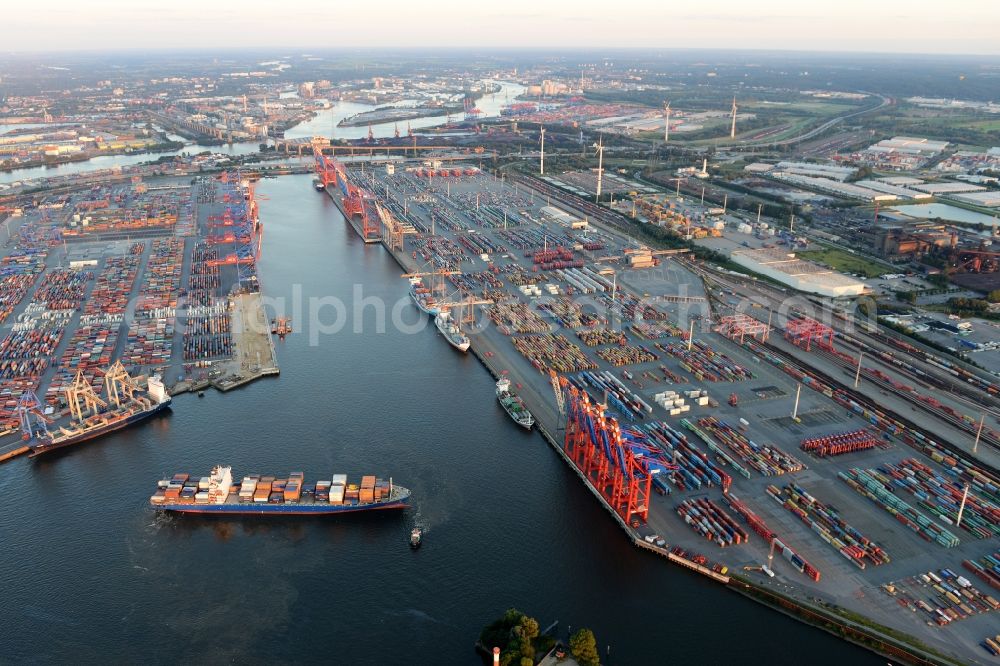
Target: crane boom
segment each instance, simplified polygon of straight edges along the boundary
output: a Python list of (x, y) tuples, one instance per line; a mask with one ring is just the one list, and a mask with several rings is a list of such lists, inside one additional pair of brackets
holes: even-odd
[(565, 406), (563, 393), (559, 378), (555, 370), (549, 369), (550, 379), (552, 387), (555, 395), (556, 403), (561, 419), (565, 419)]

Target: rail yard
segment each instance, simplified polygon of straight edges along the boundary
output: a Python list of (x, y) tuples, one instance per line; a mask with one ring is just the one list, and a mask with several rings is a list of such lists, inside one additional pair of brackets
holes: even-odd
[[(738, 589), (745, 580), (811, 605), (875, 618), (879, 624), (911, 635), (940, 652), (981, 658), (979, 643), (996, 625), (1000, 580), (994, 554), (1000, 516), (997, 464), (1000, 436), (995, 423), (978, 418), (984, 406), (995, 417), (997, 387), (986, 378), (965, 376), (934, 355), (854, 322), (841, 313), (826, 325), (832, 310), (817, 301), (790, 297), (785, 290), (703, 264), (683, 252), (653, 251), (634, 240), (613, 213), (530, 176), (488, 173), (478, 167), (424, 163), (350, 165), (317, 153), (318, 188), (328, 192), (365, 240), (380, 240), (436, 306), (450, 310), (471, 340), (471, 349), (493, 374), (508, 376), (548, 439), (637, 544)], [(921, 593), (901, 592), (916, 584)]]

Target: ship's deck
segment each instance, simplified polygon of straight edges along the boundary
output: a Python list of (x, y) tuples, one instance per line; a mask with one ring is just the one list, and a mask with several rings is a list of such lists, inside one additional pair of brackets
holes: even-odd
[(326, 508), (337, 510), (376, 508), (382, 505), (398, 503), (405, 501), (410, 497), (411, 491), (404, 487), (394, 485), (393, 490), (389, 497), (380, 501), (365, 503), (355, 500), (347, 500), (338, 504), (334, 504), (327, 501), (317, 501), (313, 495), (302, 495), (298, 501), (268, 502), (240, 501), (238, 493), (231, 493), (223, 503), (201, 503), (193, 501), (164, 500), (163, 502), (151, 502), (155, 506), (168, 506), (172, 508), (183, 507), (214, 507), (243, 508), (252, 509), (253, 507), (272, 506), (300, 507), (313, 509)]

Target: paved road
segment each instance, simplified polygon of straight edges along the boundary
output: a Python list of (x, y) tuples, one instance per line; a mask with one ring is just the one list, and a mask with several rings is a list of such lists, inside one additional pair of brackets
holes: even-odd
[(796, 136), (776, 141), (765, 141), (757, 142), (749, 141), (743, 142), (739, 141), (729, 145), (720, 145), (716, 147), (721, 150), (754, 147), (775, 147), (793, 144), (815, 137), (842, 122), (846, 120), (880, 110), (894, 103), (894, 98), (877, 94), (873, 94), (881, 99), (880, 103), (876, 106), (863, 109), (831, 119), (814, 128)]

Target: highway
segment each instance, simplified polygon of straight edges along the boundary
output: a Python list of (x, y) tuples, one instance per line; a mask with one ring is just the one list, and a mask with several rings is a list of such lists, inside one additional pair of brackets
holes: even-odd
[(810, 139), (819, 135), (843, 121), (862, 115), (877, 111), (895, 103), (894, 98), (874, 93), (868, 93), (874, 96), (879, 97), (881, 101), (878, 105), (859, 110), (840, 116), (831, 119), (814, 128), (796, 136), (776, 141), (760, 141), (756, 142), (750, 141), (733, 143), (728, 145), (720, 145), (716, 147), (721, 150), (752, 147), (775, 147), (793, 144)]

